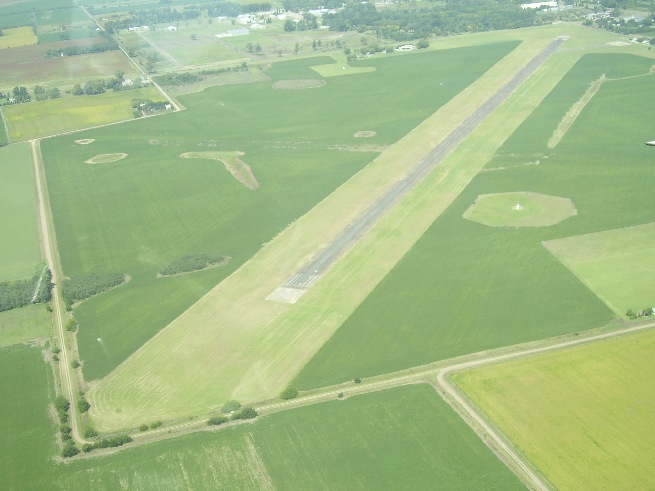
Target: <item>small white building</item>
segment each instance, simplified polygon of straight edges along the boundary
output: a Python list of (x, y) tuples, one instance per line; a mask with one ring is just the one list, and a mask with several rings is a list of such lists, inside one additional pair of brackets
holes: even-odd
[(172, 25), (165, 28), (169, 31), (176, 31), (177, 29), (177, 27)]
[(558, 7), (558, 3), (555, 1), (548, 1), (546, 2), (540, 2), (521, 4), (521, 8), (524, 9), (538, 9), (544, 7), (554, 8)]
[(416, 46), (412, 44), (406, 44), (408, 45), (403, 45), (396, 48), (395, 47), (395, 51), (411, 51), (417, 48), (416, 47)]

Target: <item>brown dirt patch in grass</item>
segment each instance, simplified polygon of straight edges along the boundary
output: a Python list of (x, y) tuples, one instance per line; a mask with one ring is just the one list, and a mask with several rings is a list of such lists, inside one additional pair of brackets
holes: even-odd
[(103, 154), (97, 155), (85, 161), (85, 163), (90, 164), (99, 164), (116, 162), (116, 161), (124, 159), (129, 154), (123, 153), (114, 153), (110, 154)]
[(316, 88), (321, 87), (327, 84), (326, 80), (315, 79), (301, 79), (299, 80), (283, 80), (277, 81), (272, 85), (273, 89), (280, 90), (296, 90), (301, 89)]
[(250, 190), (255, 190), (259, 188), (259, 184), (252, 171), (249, 165), (242, 161), (239, 157), (245, 155), (244, 152), (236, 151), (207, 151), (203, 152), (187, 152), (180, 155), (183, 158), (194, 158), (218, 160), (223, 163), (227, 171), (238, 181)]
[(80, 140), (75, 140), (74, 142), (80, 145), (86, 145), (94, 142), (96, 140), (94, 139), (78, 139)]
[(354, 133), (353, 137), (358, 138), (366, 138), (373, 137), (377, 135), (376, 131), (366, 130), (362, 130), (364, 131), (358, 131)]

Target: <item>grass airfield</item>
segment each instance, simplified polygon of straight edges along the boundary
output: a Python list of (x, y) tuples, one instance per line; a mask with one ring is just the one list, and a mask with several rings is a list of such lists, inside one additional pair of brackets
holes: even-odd
[[(234, 393), (255, 399), (275, 395), (288, 379), (304, 388), (400, 369), (462, 353), (601, 326), (613, 318), (612, 312), (542, 247), (541, 242), (655, 221), (649, 207), (635, 206), (648, 200), (648, 174), (644, 149), (627, 145), (602, 110), (630, 107), (619, 123), (640, 139), (647, 107), (636, 107), (624, 94), (648, 94), (653, 82), (646, 72), (653, 60), (619, 55), (619, 49), (602, 45), (613, 36), (566, 26), (456, 38), (454, 44), (527, 38), (525, 43), (408, 136), (402, 136), (428, 115), (422, 97), (435, 103), (423, 82), (416, 81), (420, 94), (403, 94), (404, 113), (385, 119), (389, 106), (374, 108), (366, 91), (388, 67), (411, 67), (414, 55), (362, 62), (362, 67), (376, 70), (346, 77), (330, 76), (324, 86), (302, 91), (272, 91), (276, 80), (317, 79), (313, 66), (327, 66), (328, 58), (273, 67), (273, 80), (255, 86), (239, 101), (241, 87), (217, 88), (183, 99), (189, 111), (109, 129), (95, 130), (42, 142), (64, 271), (73, 275), (100, 270), (131, 273), (133, 281), (82, 304), (73, 311), (81, 326), (78, 336), (87, 378), (105, 377), (91, 385), (92, 414), (100, 429), (113, 430), (155, 419), (204, 414)], [(492, 455), (469, 430), (450, 433), (427, 417), (438, 416), (451, 430), (461, 423), (429, 387), (398, 389), (266, 417), (250, 426), (184, 437), (61, 468), (40, 455), (37, 479), (19, 475), (11, 478), (37, 486), (84, 487), (92, 480), (145, 489), (161, 486), (162, 462), (166, 462), (165, 481), (183, 486), (216, 487), (245, 483), (264, 488), (274, 485), (296, 487), (358, 482), (367, 487), (409, 482), (418, 487), (438, 477), (447, 487), (513, 488), (515, 480)], [(453, 124), (485, 99), (483, 86), (503, 83), (505, 75), (563, 30), (572, 33), (571, 49), (586, 45), (575, 34), (584, 32), (593, 49), (617, 51), (613, 56), (582, 57), (581, 51), (563, 51), (532, 78), (444, 163), (444, 173), (434, 173), (384, 219), (294, 307), (262, 302), (265, 295), (308, 257), (366, 202), (362, 189), (375, 193), (390, 185), (399, 170), (444, 136), (447, 121)], [(553, 226), (524, 230), (487, 230), (460, 217), (478, 195), (523, 191), (571, 197), (580, 213)], [(227, 266), (178, 277), (156, 278), (157, 270), (183, 253), (199, 252), (210, 244), (212, 251), (234, 257)], [(262, 187), (252, 191), (235, 179), (226, 162), (181, 159), (184, 152), (227, 152), (241, 152)], [(562, 118), (601, 72), (609, 77), (552, 151), (546, 144)], [(616, 194), (595, 195), (582, 184), (597, 164), (607, 174), (598, 180), (603, 191), (613, 182), (631, 196), (623, 209)], [(612, 174), (611, 151), (589, 160), (590, 134), (620, 151), (628, 163)], [(233, 372), (222, 366), (235, 326), (245, 326), (238, 341), (244, 348)], [(295, 107), (277, 126), (268, 125), (262, 109), (271, 99), (283, 98), (274, 108)], [(96, 166), (83, 163), (96, 155), (126, 153), (122, 160)], [(392, 439), (400, 451), (369, 460), (371, 448), (386, 447)], [(361, 87), (336, 105), (325, 93), (353, 87)], [(264, 354), (257, 328), (265, 317), (269, 323)], [(308, 471), (290, 476), (287, 463), (301, 460)], [(354, 104), (365, 104), (357, 122), (346, 118)], [(343, 461), (344, 451), (359, 463), (355, 476)], [(201, 373), (209, 385), (196, 385), (199, 367), (214, 371)], [(326, 344), (310, 362), (309, 337), (315, 347)], [(352, 138), (357, 132), (376, 130), (364, 141)], [(370, 150), (395, 143), (379, 158)], [(427, 433), (430, 440), (417, 452), (416, 441)], [(420, 469), (431, 469), (430, 480), (421, 482)], [(195, 176), (183, 172), (191, 164), (199, 167)], [(96, 140), (86, 146), (74, 143), (83, 137)], [(150, 393), (129, 391), (149, 384)], [(314, 90), (325, 100), (312, 105)], [(217, 296), (204, 295), (218, 283)], [(418, 281), (403, 283), (419, 270)], [(385, 416), (370, 415), (378, 406)], [(143, 195), (154, 205), (144, 208)], [(455, 301), (448, 290), (460, 290)], [(402, 452), (405, 437), (413, 441)], [(336, 420), (328, 413), (338, 407)]]

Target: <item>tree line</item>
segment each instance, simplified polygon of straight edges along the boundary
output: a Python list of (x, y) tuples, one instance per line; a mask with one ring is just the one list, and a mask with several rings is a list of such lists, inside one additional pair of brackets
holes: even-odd
[(51, 290), (53, 286), (51, 282), (52, 277), (50, 270), (46, 268), (43, 273), (39, 272), (34, 275), (31, 279), (0, 282), (0, 312), (25, 306), (34, 303), (45, 303), (50, 301), (51, 297)]
[(332, 14), (328, 13), (323, 16), (322, 24), (330, 26), (331, 31), (348, 31), (355, 30), (359, 32), (373, 31), (378, 37), (395, 40), (399, 42), (432, 36), (445, 36), (462, 33), (509, 29), (531, 26), (540, 23), (534, 9), (521, 9), (519, 4), (498, 0), (448, 0), (432, 4), (417, 6), (403, 6), (378, 10), (373, 3), (347, 3), (343, 10)]
[(71, 46), (63, 48), (53, 49), (47, 50), (44, 56), (48, 59), (65, 56), (73, 56), (96, 53), (100, 53), (108, 51), (114, 51), (119, 49), (118, 44), (113, 39), (109, 39), (107, 42), (94, 44), (86, 46)]

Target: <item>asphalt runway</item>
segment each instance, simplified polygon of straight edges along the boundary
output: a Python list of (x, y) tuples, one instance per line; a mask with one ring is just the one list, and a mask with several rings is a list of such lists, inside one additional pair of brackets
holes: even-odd
[(419, 161), (410, 174), (391, 188), (349, 226), (338, 235), (332, 242), (292, 276), (281, 288), (307, 290), (360, 238), (389, 210), (398, 202), (432, 170), (454, 149), (547, 59), (560, 47), (565, 38), (558, 37), (528, 63), (470, 116), (438, 145)]

